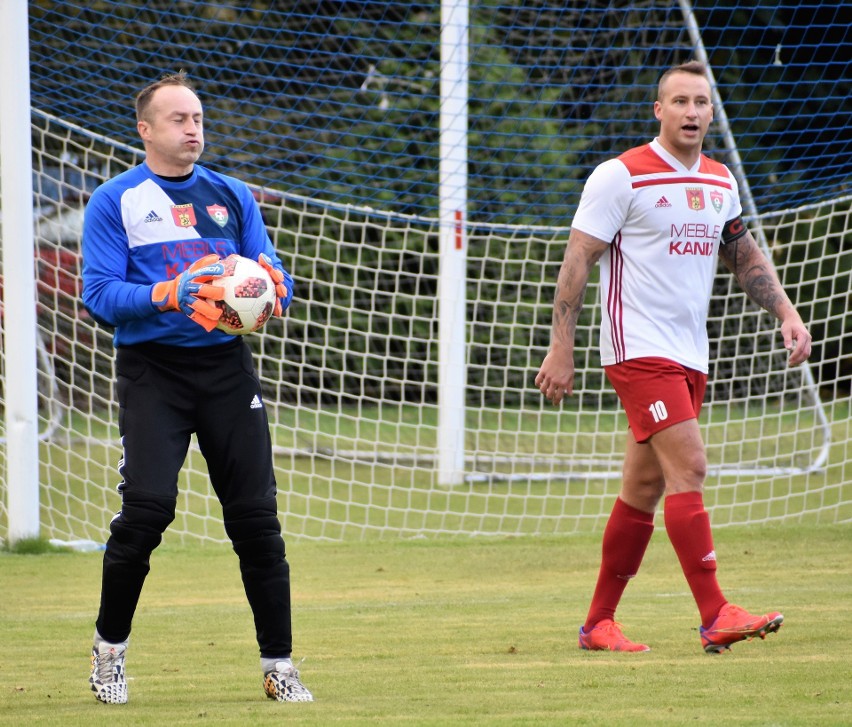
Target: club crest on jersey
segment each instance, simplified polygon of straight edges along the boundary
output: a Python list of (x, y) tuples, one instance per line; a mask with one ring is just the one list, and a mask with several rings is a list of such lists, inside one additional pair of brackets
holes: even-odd
[(710, 192), (710, 200), (712, 205), (714, 209), (717, 213), (721, 212), (722, 207), (723, 203), (723, 193), (717, 190), (715, 190)]
[(194, 209), (192, 203), (177, 205), (172, 205), (171, 208), (173, 219), (176, 225), (180, 227), (191, 227), (196, 225), (196, 219)]
[(699, 211), (705, 208), (704, 192), (702, 188), (691, 188), (687, 187), (685, 190), (689, 208), (694, 211)]
[(228, 210), (223, 206), (214, 204), (206, 207), (207, 211), (210, 216), (219, 226), (224, 228), (228, 221), (229, 217)]

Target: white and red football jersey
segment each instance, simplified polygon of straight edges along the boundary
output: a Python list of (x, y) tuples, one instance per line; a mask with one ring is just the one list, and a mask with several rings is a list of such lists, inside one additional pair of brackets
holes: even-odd
[(609, 365), (631, 359), (658, 355), (707, 374), (709, 353), (706, 320), (724, 224), (742, 214), (736, 180), (726, 166), (703, 155), (694, 167), (687, 168), (664, 149), (656, 139), (597, 166), (586, 183), (572, 226), (612, 245), (601, 259), (601, 319), (600, 342), (602, 365)]

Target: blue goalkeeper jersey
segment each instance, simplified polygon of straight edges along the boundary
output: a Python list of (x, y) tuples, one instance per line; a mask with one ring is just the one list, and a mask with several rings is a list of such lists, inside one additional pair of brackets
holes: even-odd
[(95, 190), (85, 209), (82, 246), (83, 258), (83, 303), (95, 319), (115, 327), (114, 346), (129, 345), (147, 341), (186, 347), (214, 345), (232, 340), (232, 336), (219, 330), (208, 332), (181, 312), (160, 312), (151, 301), (153, 285), (174, 278), (203, 256), (213, 253), (223, 257), (234, 253), (255, 260), (264, 252), (283, 273), (288, 296), (282, 303), (286, 309), (292, 297), (293, 281), (278, 259), (255, 200), (245, 183), (196, 165), (187, 181), (173, 182), (159, 178), (143, 163), (106, 182)]

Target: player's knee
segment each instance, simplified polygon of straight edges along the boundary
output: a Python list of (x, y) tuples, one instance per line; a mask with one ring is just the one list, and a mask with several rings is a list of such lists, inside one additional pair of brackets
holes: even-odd
[(241, 559), (249, 559), (268, 558), (277, 560), (284, 556), (284, 542), (281, 536), (281, 527), (277, 512), (277, 504), (274, 497), (255, 501), (229, 504), (223, 508), (223, 516), (226, 532), (232, 543), (234, 550)]
[(707, 476), (707, 462), (704, 456), (695, 455), (686, 459), (683, 468), (683, 480), (690, 485), (692, 489), (700, 491)]
[(147, 495), (132, 494), (125, 492), (122, 499), (122, 509), (110, 524), (111, 538), (111, 548), (116, 548), (145, 557), (158, 546), (162, 538), (162, 534), (174, 519), (176, 502), (174, 498), (164, 498)]

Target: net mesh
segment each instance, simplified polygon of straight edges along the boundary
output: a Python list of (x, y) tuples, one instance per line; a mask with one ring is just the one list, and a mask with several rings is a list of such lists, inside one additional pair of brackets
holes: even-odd
[[(288, 536), (331, 539), (448, 534), (563, 533), (602, 528), (618, 488), (626, 422), (600, 371), (595, 277), (578, 331), (578, 394), (558, 410), (544, 404), (532, 381), (548, 345), (555, 280), (582, 182), (597, 162), (656, 134), (650, 103), (660, 69), (695, 54), (680, 8), (663, 2), (478, 3), (471, 11), (465, 483), (442, 488), (435, 475), (438, 417), (438, 101), (440, 7), (434, 3), (192, 3), (130, 0), (98, 3), (63, 1), (30, 5), (38, 295), (42, 529), (47, 537), (104, 539), (118, 503), (118, 438), (110, 332), (96, 326), (80, 303), (79, 250), (82, 208), (93, 187), (140, 161), (132, 108), (132, 93), (162, 73), (184, 68), (198, 81), (208, 118), (205, 163), (251, 183), (280, 256), (297, 281), (296, 298), (286, 318), (249, 337), (270, 409), (282, 519)], [(702, 424), (711, 468), (706, 498), (715, 525), (796, 520), (848, 521), (852, 515), (849, 439), (850, 350), (849, 139), (843, 130), (850, 43), (835, 3), (718, 2), (695, 11), (759, 214), (748, 221), (763, 234), (783, 282), (816, 336), (813, 364), (788, 371), (774, 322), (751, 306), (727, 274), (718, 276), (710, 311), (712, 369)], [(168, 538), (224, 541), (220, 508), (208, 484), (204, 462), (193, 446), (181, 476), (178, 515)], [(731, 163), (719, 128), (708, 137), (708, 153)], [(6, 529), (5, 495), (0, 501), (0, 537)]]

